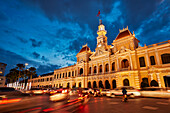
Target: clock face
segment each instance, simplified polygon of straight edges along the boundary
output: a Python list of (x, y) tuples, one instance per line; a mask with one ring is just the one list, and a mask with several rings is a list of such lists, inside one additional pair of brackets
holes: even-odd
[(99, 44), (98, 47), (101, 47), (101, 44)]

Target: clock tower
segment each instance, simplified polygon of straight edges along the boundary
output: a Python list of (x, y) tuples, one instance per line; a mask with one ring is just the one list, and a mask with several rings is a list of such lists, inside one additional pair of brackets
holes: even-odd
[(97, 45), (96, 49), (102, 49), (106, 50), (107, 48), (107, 37), (105, 36), (107, 33), (106, 29), (105, 31), (105, 27), (102, 23), (102, 20), (99, 20), (99, 24), (97, 34), (98, 34), (97, 41)]

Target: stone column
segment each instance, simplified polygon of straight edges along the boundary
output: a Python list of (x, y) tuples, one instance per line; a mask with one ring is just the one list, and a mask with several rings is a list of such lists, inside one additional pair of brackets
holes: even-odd
[(105, 70), (104, 69), (105, 65), (104, 67), (104, 62), (102, 60), (102, 71), (103, 75)]
[(119, 65), (118, 56), (117, 59), (117, 71), (119, 71)]
[(160, 73), (156, 73), (159, 86), (160, 88), (161, 86), (161, 82), (159, 74)]
[(99, 67), (97, 62), (96, 61), (96, 65), (97, 71), (96, 69), (98, 75), (99, 72), (99, 68), (98, 70)]
[(109, 66), (109, 74), (111, 71), (110, 59), (108, 60), (109, 64), (108, 63)]
[(132, 57), (130, 53), (129, 52), (130, 61), (130, 65), (132, 70), (133, 70)]
[(150, 65), (148, 53), (149, 52), (145, 51), (146, 60), (147, 62), (147, 66), (150, 67)]
[(158, 52), (156, 48), (155, 50), (156, 58), (157, 61), (157, 65), (160, 65), (160, 62)]

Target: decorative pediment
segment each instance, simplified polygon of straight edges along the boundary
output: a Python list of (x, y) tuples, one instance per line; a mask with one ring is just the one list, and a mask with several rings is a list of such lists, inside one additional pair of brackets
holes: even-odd
[(105, 55), (109, 55), (109, 52), (104, 50), (99, 49), (91, 55), (90, 58), (92, 58)]

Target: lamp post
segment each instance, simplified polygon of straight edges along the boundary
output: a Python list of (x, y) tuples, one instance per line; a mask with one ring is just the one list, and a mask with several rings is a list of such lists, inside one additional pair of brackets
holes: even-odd
[(24, 74), (24, 88), (25, 86), (25, 81), (26, 73), (25, 70), (26, 72), (26, 67), (28, 64), (29, 63), (25, 63), (25, 67)]

